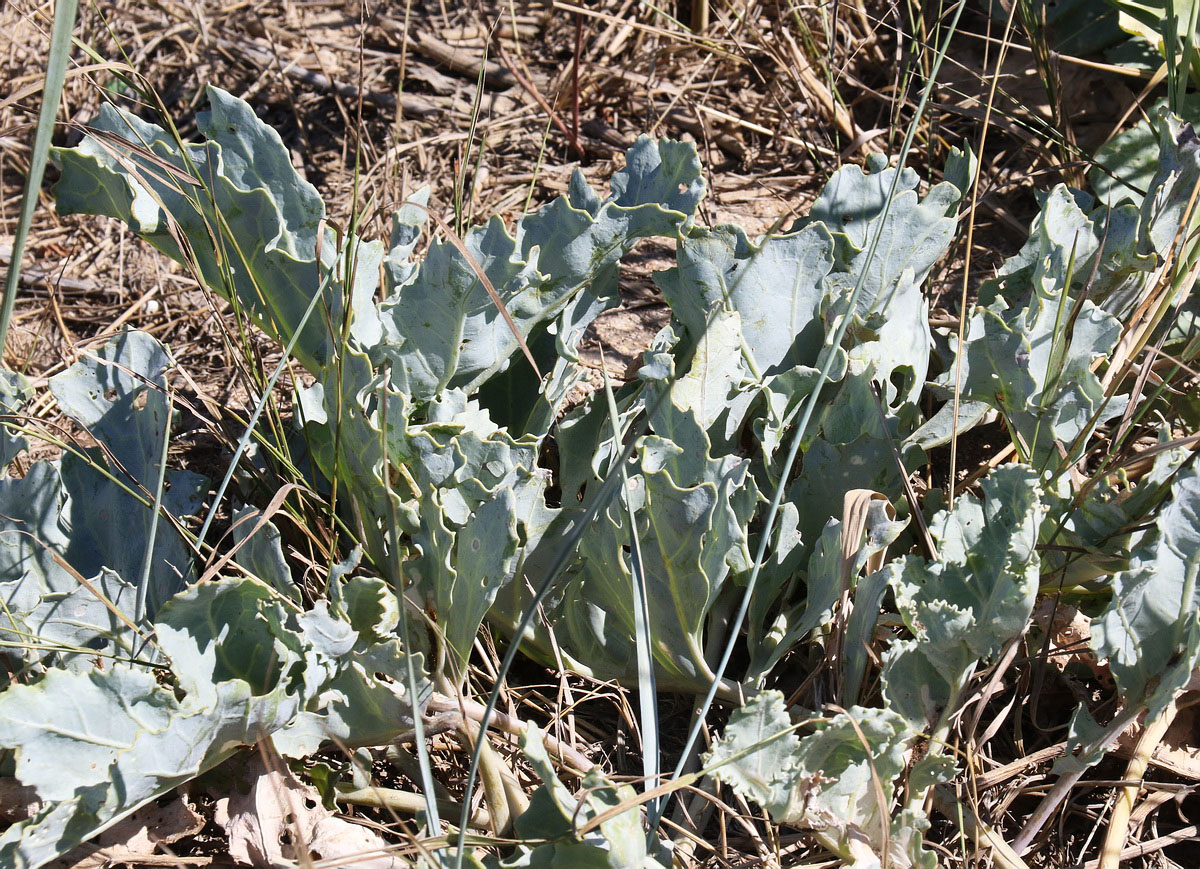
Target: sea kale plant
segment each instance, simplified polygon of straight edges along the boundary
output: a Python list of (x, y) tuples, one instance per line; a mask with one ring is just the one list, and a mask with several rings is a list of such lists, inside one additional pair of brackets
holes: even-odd
[[(429, 691), (460, 692), (481, 624), (532, 656), (594, 678), (720, 698), (737, 706), (698, 774), (719, 778), (854, 866), (936, 866), (923, 841), (927, 799), (958, 770), (945, 745), (972, 681), (1025, 633), (1040, 588), (1106, 596), (1093, 647), (1113, 668), (1126, 713), (1159, 712), (1185, 685), (1200, 656), (1196, 468), (1166, 423), (1141, 479), (1093, 455), (1098, 432), (1117, 440), (1156, 409), (1134, 386), (1142, 347), (1196, 355), (1180, 317), (1147, 318), (1148, 306), (1185, 307), (1186, 293), (1163, 297), (1190, 220), (1200, 146), (1189, 128), (1161, 118), (1160, 166), (1143, 197), (1102, 206), (1063, 185), (1046, 192), (1026, 245), (983, 286), (960, 336), (931, 332), (927, 281), (955, 239), (975, 168), (971, 154), (954, 152), (936, 185), (878, 155), (836, 171), (806, 217), (762, 239), (694, 218), (706, 186), (692, 145), (640, 138), (603, 198), (576, 173), (566, 195), (508, 225), (498, 217), (459, 236), (429, 228), (427, 192), (399, 206), (387, 244), (330, 228), (318, 192), (297, 174), (280, 139), (241, 100), (212, 87), (197, 144), (119, 109), (105, 108), (77, 147), (59, 150), (58, 209), (116, 217), (231, 303), (234, 311), (284, 346), (308, 375), (295, 393), (295, 442), (304, 444), (309, 487), (329, 495), (340, 560), (320, 594), (299, 590), (269, 519), (247, 507), (236, 567), (197, 575), (218, 558), (192, 531), (208, 482), (164, 468), (171, 423), (167, 350), (143, 333), (124, 333), (50, 382), (59, 406), (100, 444), (0, 480), (0, 571), (9, 684), (0, 697), (0, 745), (12, 751), (2, 772), (35, 789), (45, 808), (0, 837), (5, 864), (39, 866), (263, 736), (287, 757), (304, 757), (325, 744), (380, 747), (419, 722)], [(502, 865), (660, 865), (666, 858), (638, 818), (632, 791), (591, 775), (585, 809), (576, 813), (535, 731), (523, 746), (545, 784), (515, 828), (541, 844), (519, 847)], [(588, 393), (580, 347), (589, 324), (618, 305), (622, 258), (647, 237), (673, 245), (677, 264), (653, 277), (673, 315), (628, 382)], [(998, 419), (1012, 440), (1012, 460), (981, 476), (971, 491), (914, 493), (907, 482), (937, 448)], [(1063, 779), (1095, 762), (1115, 736), (1080, 710)], [(9, 374), (2, 397), (10, 423), (1, 458), (18, 458), (25, 383)], [(805, 684), (801, 708), (776, 690)]]

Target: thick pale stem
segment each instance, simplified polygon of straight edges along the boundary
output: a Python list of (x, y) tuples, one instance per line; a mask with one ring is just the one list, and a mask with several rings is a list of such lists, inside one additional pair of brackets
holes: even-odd
[[(422, 794), (381, 787), (338, 789), (334, 797), (339, 803), (377, 808), (413, 816), (426, 809), (426, 797)], [(488, 812), (482, 808), (476, 810), (471, 817), (471, 825), (479, 829), (491, 829), (492, 820)], [(461, 805), (451, 800), (438, 799), (439, 809), (450, 816), (457, 816), (461, 811)]]
[(988, 850), (995, 865), (1003, 869), (1029, 869), (1028, 864), (1019, 856), (1012, 849), (997, 831), (980, 820), (973, 811), (967, 811), (951, 790), (944, 785), (936, 785), (932, 792), (933, 804), (943, 816), (961, 825), (962, 829), (972, 838), (979, 847)]
[(479, 774), (489, 809), (492, 829), (496, 836), (503, 837), (509, 832), (512, 822), (519, 812), (514, 812), (509, 802), (509, 795), (502, 769), (503, 764), (486, 738), (486, 733), (472, 732), (472, 726), (464, 719), (462, 731), (466, 748), (471, 750), (475, 739), (482, 740), (479, 765)]
[[(1131, 814), (1141, 788), (1139, 784), (1126, 786), (1119, 792), (1106, 833), (1099, 860), (1099, 869), (1117, 869), (1120, 863), (1120, 856), (1128, 835)], [(1172, 701), (1153, 722), (1147, 725), (1126, 768), (1124, 780), (1141, 782), (1153, 753), (1161, 741), (1174, 720), (1177, 709), (1176, 704)]]
[(443, 674), (434, 677), (437, 690), (456, 698), (451, 701), (459, 706), (460, 716), (459, 731), (464, 747), (469, 751), (474, 751), (477, 739), (479, 743), (479, 776), (483, 785), (493, 829), (496, 836), (502, 837), (510, 830), (512, 822), (528, 808), (528, 799), (523, 792), (515, 775), (507, 766), (488, 741), (486, 730), (462, 711), (467, 702)]
[[(542, 739), (548, 752), (561, 760), (565, 768), (572, 770), (583, 775), (595, 767), (595, 763), (573, 747), (547, 733), (542, 733)], [(451, 712), (468, 717), (477, 722), (484, 720), (485, 705), (466, 699), (458, 701), (443, 694), (434, 694), (430, 700), (427, 709), (440, 714)], [(518, 736), (524, 732), (525, 725), (521, 720), (494, 709), (488, 717), (488, 726)]]

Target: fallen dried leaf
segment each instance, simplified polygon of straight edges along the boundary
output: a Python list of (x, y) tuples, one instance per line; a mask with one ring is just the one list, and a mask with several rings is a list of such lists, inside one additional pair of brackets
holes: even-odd
[(230, 856), (239, 863), (263, 868), (294, 864), (302, 851), (312, 859), (334, 863), (343, 859), (360, 869), (399, 869), (405, 864), (387, 853), (389, 844), (372, 830), (339, 817), (324, 807), (316, 790), (294, 778), (289, 771), (268, 769), (260, 752), (255, 752), (246, 767), (245, 776), (254, 783), (245, 795), (237, 792), (218, 801), (214, 820), (228, 833)]
[(83, 845), (49, 865), (50, 869), (98, 869), (123, 863), (144, 864), (147, 858), (160, 853), (159, 846), (172, 844), (202, 831), (205, 821), (183, 797), (177, 795), (163, 806), (154, 801), (140, 809), (90, 842)]

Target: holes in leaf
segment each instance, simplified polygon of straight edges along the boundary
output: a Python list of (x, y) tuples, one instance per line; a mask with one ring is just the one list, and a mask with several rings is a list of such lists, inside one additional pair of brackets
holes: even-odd
[(910, 384), (913, 380), (915, 376), (913, 370), (907, 366), (903, 366), (897, 368), (892, 371), (889, 377), (889, 381), (895, 391), (896, 397), (895, 404), (903, 404), (903, 396), (907, 395), (910, 388)]
[(117, 391), (115, 387), (110, 387), (104, 391), (104, 396), (105, 400), (111, 402), (115, 401), (117, 397)]

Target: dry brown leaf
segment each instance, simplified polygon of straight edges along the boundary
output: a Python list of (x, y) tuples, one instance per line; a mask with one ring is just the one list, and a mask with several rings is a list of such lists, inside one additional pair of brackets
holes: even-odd
[(1069, 670), (1072, 665), (1081, 665), (1090, 670), (1092, 677), (1108, 688), (1113, 688), (1112, 676), (1106, 664), (1098, 660), (1091, 648), (1091, 619), (1076, 608), (1050, 597), (1046, 597), (1039, 602), (1032, 616), (1033, 622), (1042, 632), (1050, 634), (1048, 663), (1061, 673), (1079, 701), (1087, 696), (1086, 692), (1071, 675)]
[(101, 834), (94, 840), (79, 847), (49, 865), (50, 869), (98, 869), (124, 863), (140, 864), (153, 855), (160, 854), (159, 846), (172, 844), (200, 832), (204, 828), (205, 821), (182, 796), (176, 796), (164, 805), (152, 802)]
[(254, 783), (246, 794), (235, 792), (217, 803), (215, 821), (227, 832), (230, 856), (239, 863), (263, 868), (294, 864), (303, 851), (314, 861), (338, 862), (364, 869), (401, 869), (404, 863), (387, 853), (388, 843), (372, 830), (339, 817), (323, 806), (318, 791), (294, 778), (288, 770), (268, 770), (260, 752), (255, 753), (246, 768), (245, 776)]

